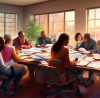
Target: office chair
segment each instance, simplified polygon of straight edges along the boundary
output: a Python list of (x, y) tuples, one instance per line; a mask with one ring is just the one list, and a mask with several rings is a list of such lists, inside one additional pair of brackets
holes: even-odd
[[(3, 75), (0, 75), (0, 81), (5, 81), (5, 86), (7, 83), (8, 82), (10, 82), (14, 79), (12, 78), (8, 80), (10, 81), (6, 81), (7, 79), (9, 78)], [(4, 94), (11, 95), (13, 97), (14, 97), (14, 93), (7, 91), (0, 91), (0, 94)]]
[[(55, 93), (55, 94), (48, 97), (46, 98), (50, 98), (56, 96), (62, 96), (66, 98), (70, 98), (66, 95), (62, 93), (64, 92), (69, 92), (69, 91), (70, 90), (62, 90), (62, 86), (67, 85), (77, 79), (77, 75), (73, 75), (69, 76), (69, 72), (73, 70), (68, 71), (62, 75), (60, 75), (57, 69), (55, 68), (57, 67), (47, 66), (39, 65), (40, 70), (41, 69), (43, 76), (43, 77), (47, 82), (48, 83), (52, 85), (53, 86), (54, 86), (53, 90), (48, 91), (45, 93), (50, 93), (51, 92)], [(50, 64), (55, 64), (59, 66), (61, 66), (61, 61), (56, 59), (52, 59), (50, 62)], [(64, 75), (68, 76), (67, 77), (66, 82), (62, 84), (59, 83), (62, 76), (63, 78)], [(70, 91), (71, 92), (72, 92), (74, 91)]]

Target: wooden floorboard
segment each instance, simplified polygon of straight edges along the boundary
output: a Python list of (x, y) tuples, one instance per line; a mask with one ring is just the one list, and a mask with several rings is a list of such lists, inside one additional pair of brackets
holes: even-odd
[[(17, 88), (17, 91), (14, 91), (12, 86), (11, 89), (8, 89), (8, 91), (10, 91), (14, 93), (15, 95), (15, 97), (13, 98), (47, 98), (47, 96), (45, 94), (46, 91), (50, 89), (51, 88), (48, 88), (46, 84), (39, 84), (35, 82), (35, 78), (31, 77), (29, 77), (29, 72), (27, 72), (27, 73), (23, 78), (20, 83), (22, 86), (23, 84), (23, 88)], [(79, 86), (80, 90), (83, 95), (83, 98), (100, 98), (100, 77), (95, 75), (97, 74), (95, 73), (94, 73), (92, 78), (93, 78), (95, 83), (91, 84), (90, 86), (86, 86), (83, 84), (79, 84)], [(78, 98), (76, 94), (77, 93), (65, 93), (71, 98)], [(1, 95), (0, 93), (0, 98), (11, 98), (11, 96), (9, 95)], [(88, 73), (86, 72), (84, 72), (84, 76), (87, 76)], [(57, 97), (52, 97), (55, 98), (59, 98)], [(63, 98), (62, 96), (61, 98)]]

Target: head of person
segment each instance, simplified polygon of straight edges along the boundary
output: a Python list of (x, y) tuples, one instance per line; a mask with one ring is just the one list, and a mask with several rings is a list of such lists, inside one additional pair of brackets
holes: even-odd
[(75, 38), (76, 43), (78, 41), (82, 41), (83, 40), (82, 37), (81, 33), (77, 32), (79, 33), (76, 33)]
[(4, 40), (1, 36), (0, 39), (0, 53), (3, 48), (4, 50), (5, 44), (4, 46), (5, 41)]
[(44, 32), (44, 31), (41, 31), (41, 36), (44, 40), (46, 36)]
[(12, 38), (10, 34), (5, 34), (4, 36), (5, 44), (12, 44)]
[(83, 39), (84, 42), (88, 42), (90, 39), (90, 34), (89, 33), (85, 33)]
[(26, 36), (23, 31), (19, 31), (21, 32), (18, 32), (18, 36), (20, 40), (24, 40)]
[(69, 42), (69, 35), (65, 33), (62, 33), (59, 37), (57, 41), (57, 43), (56, 41), (52, 48), (54, 50), (52, 51), (58, 52), (61, 48), (63, 46), (67, 46)]

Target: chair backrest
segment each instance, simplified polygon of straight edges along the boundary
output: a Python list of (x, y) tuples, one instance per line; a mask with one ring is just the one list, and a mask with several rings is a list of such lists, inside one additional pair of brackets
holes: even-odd
[[(40, 68), (43, 74), (44, 79), (48, 82), (52, 84), (56, 84), (55, 85), (59, 84), (60, 79), (60, 75), (57, 69), (56, 68), (56, 67), (51, 66), (47, 66), (39, 65)], [(61, 64), (61, 61), (54, 59), (50, 61), (50, 64), (56, 64), (57, 65)]]
[(100, 53), (100, 40), (97, 41), (97, 47), (99, 55)]

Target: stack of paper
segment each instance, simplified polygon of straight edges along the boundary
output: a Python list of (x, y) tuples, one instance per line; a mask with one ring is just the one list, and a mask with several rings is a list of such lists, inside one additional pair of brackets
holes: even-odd
[(84, 48), (80, 48), (78, 49), (81, 53), (86, 54), (88, 54), (91, 53)]
[(82, 60), (86, 55), (80, 53), (76, 53), (74, 54), (70, 54), (70, 60), (73, 61), (76, 59), (74, 58), (78, 58), (78, 61)]
[(90, 62), (88, 61), (83, 60), (75, 64), (81, 66), (85, 66)]

